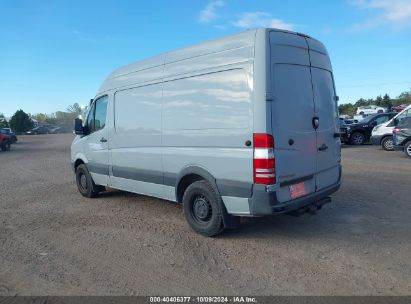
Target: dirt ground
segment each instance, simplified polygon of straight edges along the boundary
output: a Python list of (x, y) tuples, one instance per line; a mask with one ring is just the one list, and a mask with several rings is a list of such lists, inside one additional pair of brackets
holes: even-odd
[(230, 231), (216, 238), (206, 238), (192, 232), (186, 223), (179, 205), (162, 200), (113, 190), (94, 199), (86, 199), (78, 193), (69, 162), (70, 145), (73, 135), (56, 135), (21, 136), (10, 152), (0, 152), (0, 295), (274, 295), (411, 295), (411, 161), (401, 152), (386, 152), (374, 146), (343, 147), (343, 185), (333, 197), (333, 201), (314, 216), (293, 217), (285, 215), (263, 218), (245, 219), (240, 229)]

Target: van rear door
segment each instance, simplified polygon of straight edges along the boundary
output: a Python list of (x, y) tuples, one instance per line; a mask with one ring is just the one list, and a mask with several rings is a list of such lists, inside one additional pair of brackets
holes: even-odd
[(300, 36), (281, 32), (270, 32), (271, 70), (271, 81), (274, 99), (270, 102), (272, 115), (272, 128), (275, 144), (276, 175), (279, 186), (277, 193), (277, 199), (280, 203), (290, 200), (294, 197), (290, 192), (290, 186), (300, 183), (304, 183), (304, 194), (315, 192), (315, 180), (317, 149), (317, 141), (312, 119), (315, 115), (315, 109), (311, 79), (309, 55), (305, 38)]
[(315, 114), (319, 122), (316, 132), (317, 138), (317, 148), (316, 185), (317, 191), (337, 183), (340, 178), (340, 163), (341, 143), (339, 134), (338, 117), (338, 109), (331, 64), (328, 54), (324, 46), (319, 42), (306, 36), (306, 41), (308, 46), (310, 59), (310, 67), (312, 79), (314, 101), (315, 105)]
[(313, 92), (315, 103), (315, 114), (318, 119), (318, 128), (316, 129), (317, 145), (316, 183), (316, 188), (320, 190), (336, 183), (340, 176), (340, 168), (339, 164), (340, 156), (340, 137), (338, 125), (338, 115), (333, 79), (330, 71), (319, 68), (311, 67), (311, 71), (313, 87)]
[(309, 38), (296, 34), (280, 32), (270, 32), (271, 81), (273, 93), (273, 99), (271, 103), (272, 117), (272, 128), (275, 144), (276, 173), (278, 186), (277, 193), (278, 202), (283, 202), (320, 190), (337, 182), (339, 178), (340, 142), (336, 134), (338, 130), (338, 116), (332, 72), (327, 53), (320, 43)]

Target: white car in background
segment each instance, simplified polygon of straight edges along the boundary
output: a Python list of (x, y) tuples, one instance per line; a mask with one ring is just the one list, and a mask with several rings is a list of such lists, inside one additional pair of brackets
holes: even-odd
[(387, 109), (383, 107), (373, 105), (369, 105), (367, 106), (361, 106), (357, 108), (357, 110), (356, 114), (361, 115), (366, 115), (373, 114), (382, 113), (386, 112)]
[(372, 144), (377, 145), (381, 145), (382, 148), (387, 151), (392, 151), (394, 150), (392, 133), (395, 126), (395, 118), (399, 121), (407, 117), (411, 117), (411, 105), (408, 105), (407, 107), (395, 116), (390, 120), (373, 128), (370, 140), (371, 140)]

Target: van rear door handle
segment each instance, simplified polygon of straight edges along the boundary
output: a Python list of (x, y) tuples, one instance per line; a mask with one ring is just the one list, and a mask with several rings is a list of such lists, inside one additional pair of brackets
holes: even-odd
[(312, 120), (312, 124), (314, 129), (317, 129), (319, 126), (319, 118), (317, 117), (313, 117)]
[(107, 138), (106, 140), (103, 136), (100, 140), (100, 142), (107, 142)]
[(328, 149), (328, 146), (324, 144), (321, 144), (323, 145), (319, 147), (318, 150), (320, 151), (324, 151)]

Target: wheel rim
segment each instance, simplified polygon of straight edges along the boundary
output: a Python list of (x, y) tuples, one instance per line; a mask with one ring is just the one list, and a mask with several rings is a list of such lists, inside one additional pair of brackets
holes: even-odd
[(85, 174), (84, 173), (80, 173), (78, 177), (79, 184), (80, 190), (85, 191), (87, 191), (87, 178)]
[(362, 144), (363, 142), (363, 136), (360, 134), (354, 134), (352, 138), (353, 142), (356, 144)]
[(393, 148), (393, 143), (392, 139), (388, 139), (384, 141), (384, 147), (388, 150), (392, 150)]
[(193, 200), (191, 211), (193, 218), (197, 223), (201, 224), (205, 224), (209, 222), (211, 218), (212, 214), (212, 208), (211, 204), (204, 195), (197, 195)]
[(409, 154), (407, 155), (411, 157), (411, 145), (408, 145), (406, 149), (406, 153)]

